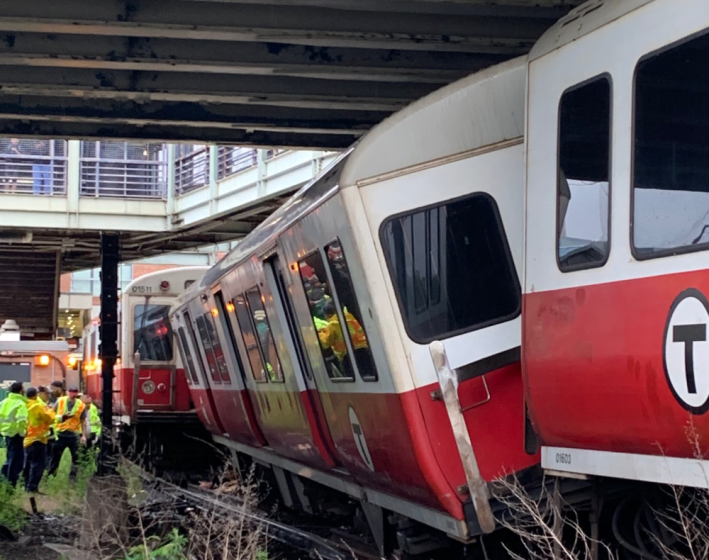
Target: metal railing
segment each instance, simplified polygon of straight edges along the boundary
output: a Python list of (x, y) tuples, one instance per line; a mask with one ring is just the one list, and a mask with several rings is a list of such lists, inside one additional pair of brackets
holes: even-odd
[(208, 146), (200, 145), (178, 145), (176, 148), (175, 171), (175, 192), (177, 196), (182, 195), (203, 187), (209, 184), (209, 173), (210, 151)]
[(55, 195), (61, 195), (66, 193), (67, 178), (67, 153), (66, 140), (18, 139), (0, 138), (0, 192), (14, 194)]
[(111, 141), (99, 142), (82, 142), (82, 155), (80, 165), (81, 184), (80, 189), (81, 196), (130, 198), (164, 199), (167, 194), (167, 152), (165, 144), (118, 142)]
[(218, 146), (218, 179), (223, 179), (244, 170), (257, 166), (257, 150), (252, 148), (246, 148), (227, 146)]

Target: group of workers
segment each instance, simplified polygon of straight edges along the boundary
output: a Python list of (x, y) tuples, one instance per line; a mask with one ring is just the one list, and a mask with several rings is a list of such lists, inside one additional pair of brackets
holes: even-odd
[(62, 381), (54, 381), (48, 388), (42, 387), (25, 389), (23, 383), (17, 382), (12, 384), (9, 395), (0, 404), (0, 434), (4, 439), (7, 453), (5, 462), (0, 472), (1, 476), (15, 486), (23, 473), (26, 492), (37, 493), (49, 458), (48, 477), (56, 474), (65, 450), (69, 450), (72, 462), (70, 476), (73, 480), (76, 476), (80, 445), (90, 447), (96, 443), (101, 435), (101, 420), (99, 411), (89, 395), (80, 395), (78, 388), (70, 388), (65, 392)]

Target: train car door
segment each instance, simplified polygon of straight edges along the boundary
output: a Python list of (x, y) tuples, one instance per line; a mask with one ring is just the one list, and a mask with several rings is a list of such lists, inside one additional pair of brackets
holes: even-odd
[(181, 329), (178, 333), (185, 353), (192, 356), (191, 362), (195, 366), (193, 370), (198, 374), (192, 380), (191, 392), (195, 408), (200, 418), (210, 432), (217, 435), (223, 435), (225, 431), (217, 412), (213, 397), (212, 392), (203, 361), (200, 354), (200, 347), (192, 320), (191, 313), (186, 311), (183, 315), (183, 321), (186, 331)]
[(284, 330), (286, 342), (297, 380), (301, 399), (311, 427), (314, 441), (323, 457), (332, 467), (341, 464), (325, 417), (317, 386), (309, 364), (300, 332), (289, 290), (289, 279), (283, 274), (283, 270), (278, 254), (273, 254), (263, 261), (264, 276), (274, 297), (274, 301), (280, 317), (285, 317), (287, 324)]

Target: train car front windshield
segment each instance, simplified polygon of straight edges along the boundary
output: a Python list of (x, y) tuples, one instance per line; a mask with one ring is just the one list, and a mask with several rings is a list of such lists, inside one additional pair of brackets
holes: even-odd
[(133, 352), (139, 352), (142, 362), (171, 362), (173, 358), (173, 332), (168, 317), (170, 305), (150, 303), (147, 297), (144, 303), (135, 305), (133, 312), (133, 337), (134, 345)]

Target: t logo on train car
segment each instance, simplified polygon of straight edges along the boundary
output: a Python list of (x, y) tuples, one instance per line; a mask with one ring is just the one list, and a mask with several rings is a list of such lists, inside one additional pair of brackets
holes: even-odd
[(691, 288), (682, 292), (675, 300), (670, 309), (665, 329), (663, 345), (663, 360), (666, 377), (674, 396), (685, 409), (695, 414), (703, 414), (709, 410), (709, 302), (701, 291)]

